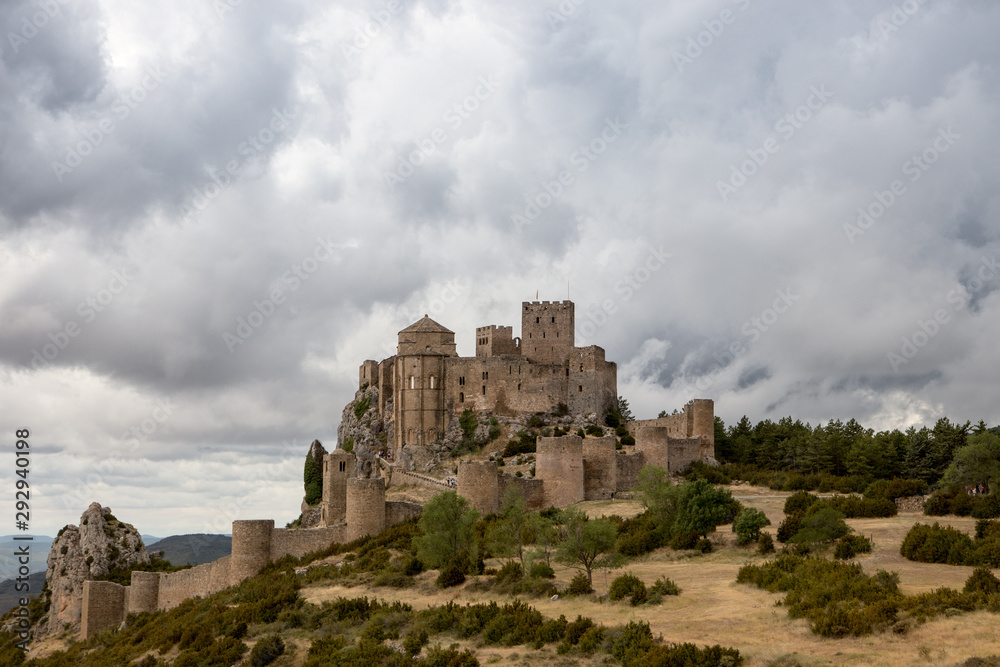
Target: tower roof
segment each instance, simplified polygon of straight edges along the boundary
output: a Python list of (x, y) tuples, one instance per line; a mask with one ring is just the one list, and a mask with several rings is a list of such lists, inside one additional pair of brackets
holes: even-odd
[(430, 333), (445, 333), (454, 334), (454, 332), (433, 320), (425, 314), (423, 318), (403, 329), (399, 333), (411, 332)]

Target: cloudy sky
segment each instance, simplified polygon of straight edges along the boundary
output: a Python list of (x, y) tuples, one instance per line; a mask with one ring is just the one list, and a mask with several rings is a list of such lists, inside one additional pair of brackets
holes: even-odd
[[(757, 0), (690, 2), (362, 0), (182, 0), (157, 4), (107, 0), (6, 0), (0, 10), (0, 422), (12, 448), (16, 429), (31, 429), (32, 532), (53, 534), (96, 499), (145, 533), (227, 532), (232, 519), (273, 517), (280, 525), (298, 516), (303, 455), (315, 437), (332, 447), (343, 406), (353, 397), (360, 361), (392, 355), (397, 331), (426, 313), (458, 333), (459, 354), (474, 355), (474, 326), (519, 323), (519, 303), (532, 299), (576, 301), (577, 344), (600, 344), (619, 365), (619, 388), (639, 418), (680, 407), (691, 397), (711, 397), (725, 421), (792, 416), (813, 422), (853, 417), (877, 429), (932, 423), (940, 417), (1000, 422), (994, 379), (1000, 367), (998, 233), (1000, 6), (988, 0), (797, 3)], [(8, 461), (8, 498), (13, 501), (14, 464)]]

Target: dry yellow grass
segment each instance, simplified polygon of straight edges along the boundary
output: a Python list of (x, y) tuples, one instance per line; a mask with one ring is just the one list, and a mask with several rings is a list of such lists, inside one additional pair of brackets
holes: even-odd
[[(789, 620), (785, 608), (774, 605), (782, 596), (734, 583), (740, 565), (762, 559), (749, 550), (737, 549), (729, 526), (722, 526), (711, 538), (721, 549), (706, 556), (684, 557), (666, 548), (634, 561), (625, 568), (649, 584), (666, 575), (682, 588), (681, 596), (665, 598), (662, 606), (634, 608), (624, 603), (597, 602), (591, 598), (540, 599), (529, 602), (549, 617), (584, 615), (610, 626), (633, 620), (648, 620), (654, 633), (669, 641), (738, 647), (750, 667), (764, 665), (783, 656), (790, 656), (803, 665), (876, 665), (895, 666), (960, 664), (970, 657), (1000, 655), (1000, 617), (983, 612), (939, 619), (917, 627), (906, 636), (885, 634), (855, 639), (825, 639), (812, 634), (805, 620)], [(883, 569), (899, 571), (903, 592), (916, 593), (944, 586), (961, 589), (972, 568), (913, 563), (899, 557), (899, 545), (912, 524), (935, 520), (915, 513), (884, 519), (850, 520), (851, 527), (875, 540), (875, 551), (858, 559), (868, 573)], [(467, 603), (490, 601), (491, 595), (458, 589), (440, 590), (433, 586), (434, 573), (424, 573), (415, 588), (404, 590), (385, 589), (367, 590), (337, 586), (313, 587), (302, 590), (306, 600), (316, 603), (341, 596), (375, 595), (386, 600), (401, 600), (419, 609), (452, 601)], [(483, 664), (493, 661), (508, 664), (562, 663), (552, 650), (529, 657), (534, 652), (522, 646), (508, 651), (484, 646), (473, 647)], [(763, 510), (772, 521), (772, 533), (781, 519), (786, 494), (742, 486), (731, 489), (744, 504)], [(618, 501), (584, 503), (589, 515), (598, 516), (612, 512), (630, 516), (642, 510), (638, 503)], [(975, 521), (948, 516), (939, 522), (971, 532)], [(594, 574), (594, 587), (602, 594), (617, 572)], [(576, 571), (557, 566), (557, 581), (566, 584)]]

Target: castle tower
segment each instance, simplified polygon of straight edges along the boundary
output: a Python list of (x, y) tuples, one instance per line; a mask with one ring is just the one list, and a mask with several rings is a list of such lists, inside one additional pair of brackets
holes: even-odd
[(458, 465), (457, 480), (457, 491), (459, 495), (467, 499), (473, 507), (483, 515), (494, 513), (498, 512), (500, 499), (499, 470), (496, 463), (489, 461), (480, 463), (474, 462), (460, 461)]
[(442, 438), (445, 430), (445, 359), (456, 356), (455, 333), (426, 316), (398, 333), (398, 353), (393, 365), (394, 407), (395, 428), (394, 437), (394, 453), (398, 453), (405, 444), (422, 445), (434, 442)]
[(126, 613), (141, 612), (154, 612), (158, 610), (159, 596), (159, 589), (162, 573), (133, 571), (131, 575), (131, 584), (129, 594), (127, 598), (127, 606)]
[(274, 520), (238, 520), (232, 522), (232, 550), (230, 560), (230, 585), (236, 585), (248, 578), (254, 576), (270, 562), (270, 555), (271, 535), (274, 529)]
[(352, 478), (347, 481), (346, 520), (347, 524), (344, 537), (345, 543), (350, 542), (360, 537), (377, 534), (385, 529), (385, 478), (374, 478), (366, 479)]
[(539, 437), (536, 446), (536, 478), (544, 481), (544, 506), (561, 508), (585, 500), (585, 475), (583, 459), (583, 439), (575, 435), (568, 435), (559, 437)]
[(341, 523), (346, 519), (346, 503), (347, 481), (355, 476), (356, 456), (341, 449), (337, 449), (323, 457), (323, 493), (321, 507), (321, 524), (326, 527)]
[(575, 308), (572, 300), (557, 302), (522, 302), (522, 311), (521, 354), (525, 355), (531, 362), (546, 364), (562, 364), (566, 363), (575, 345)]

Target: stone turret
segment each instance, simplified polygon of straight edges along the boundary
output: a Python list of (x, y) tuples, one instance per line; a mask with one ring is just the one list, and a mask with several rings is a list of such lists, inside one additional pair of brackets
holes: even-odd
[(149, 562), (149, 556), (139, 534), (132, 525), (121, 522), (112, 514), (110, 509), (95, 502), (82, 514), (79, 526), (69, 525), (63, 528), (53, 543), (47, 562), (46, 582), (51, 595), (51, 604), (47, 623), (43, 621), (36, 629), (37, 637), (48, 631), (59, 631), (68, 623), (72, 628), (80, 627), (84, 582), (108, 574), (112, 568), (128, 568)]

